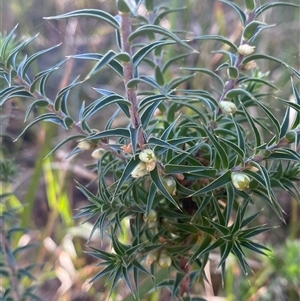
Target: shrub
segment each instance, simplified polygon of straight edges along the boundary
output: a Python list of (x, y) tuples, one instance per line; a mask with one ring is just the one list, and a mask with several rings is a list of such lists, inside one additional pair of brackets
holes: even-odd
[[(15, 29), (8, 34), (1, 47), (1, 78), (5, 85), (1, 92), (1, 104), (12, 98), (23, 98), (33, 100), (27, 109), (25, 120), (36, 107), (44, 108), (44, 112), (31, 121), (20, 134), (18, 139), (32, 126), (43, 120), (57, 124), (67, 131), (76, 130), (77, 135), (69, 135), (55, 146), (49, 155), (69, 141), (77, 141), (77, 145), (68, 156), (90, 151), (97, 162), (91, 168), (98, 173), (98, 192), (93, 194), (85, 185), (77, 183), (78, 188), (89, 202), (75, 217), (94, 222), (92, 233), (98, 232), (100, 236), (109, 235), (112, 251), (90, 246), (89, 254), (97, 259), (103, 268), (91, 281), (107, 276), (112, 293), (120, 278), (124, 280), (132, 292), (139, 298), (143, 296), (138, 290), (142, 279), (151, 279), (153, 287), (168, 287), (174, 296), (188, 296), (195, 282), (206, 277), (204, 269), (212, 252), (220, 251), (219, 264), (224, 279), (227, 258), (230, 253), (235, 255), (244, 273), (248, 274), (247, 250), (264, 254), (269, 248), (254, 241), (254, 237), (272, 228), (265, 225), (252, 225), (259, 212), (253, 213), (253, 203), (264, 202), (283, 220), (284, 213), (274, 191), (278, 189), (286, 190), (293, 198), (300, 200), (300, 156), (297, 150), (300, 139), (300, 96), (294, 81), (300, 79), (300, 74), (296, 69), (277, 58), (257, 51), (254, 45), (261, 32), (272, 26), (259, 21), (261, 14), (271, 8), (282, 5), (298, 7), (293, 3), (277, 2), (257, 6), (257, 1), (245, 0), (245, 11), (232, 1), (221, 1), (235, 11), (243, 27), (239, 45), (221, 35), (202, 35), (189, 38), (186, 32), (176, 33), (162, 26), (161, 22), (166, 15), (175, 12), (165, 7), (155, 7), (153, 0), (139, 1), (134, 5), (124, 0), (117, 0), (119, 14), (115, 17), (106, 12), (94, 9), (83, 9), (48, 18), (48, 20), (79, 17), (97, 18), (114, 27), (118, 50), (105, 53), (88, 53), (72, 55), (69, 59), (94, 61), (94, 65), (83, 79), (77, 78), (58, 92), (54, 100), (46, 95), (48, 77), (63, 65), (65, 60), (50, 68), (39, 72), (33, 77), (29, 74), (30, 66), (40, 56), (53, 50), (57, 46), (20, 58), (21, 51), (33, 41), (34, 37), (20, 43), (8, 51)], [(100, 96), (86, 106), (83, 100), (77, 116), (70, 114), (70, 91), (103, 71), (104, 66), (123, 80), (124, 94), (101, 87), (92, 87)], [(216, 70), (182, 64), (183, 59), (197, 54), (196, 41), (216, 40), (222, 44), (221, 50), (214, 51), (225, 57)], [(261, 60), (273, 61), (281, 65), (282, 71), (288, 73), (291, 79), (290, 86), (294, 101), (283, 99), (268, 78), (268, 74), (260, 72), (258, 67)], [(114, 104), (119, 108), (110, 117), (103, 129), (90, 127), (90, 119), (106, 107)], [(209, 76), (213, 85), (204, 90), (189, 88), (198, 73)], [(270, 102), (285, 109), (284, 118), (276, 118)], [(113, 127), (115, 118), (121, 115), (128, 121), (124, 126)], [(140, 16), (138, 8), (144, 4), (148, 13)], [(121, 242), (120, 235), (125, 232), (127, 238)], [(165, 280), (165, 268), (169, 273)]]

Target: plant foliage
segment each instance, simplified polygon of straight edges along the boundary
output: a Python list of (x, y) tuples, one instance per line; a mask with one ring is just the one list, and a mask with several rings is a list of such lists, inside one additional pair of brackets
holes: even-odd
[[(255, 236), (271, 229), (264, 225), (252, 226), (258, 214), (252, 211), (254, 202), (264, 202), (283, 220), (285, 215), (275, 194), (276, 189), (283, 189), (300, 202), (300, 156), (298, 151), (300, 139), (300, 96), (295, 83), (300, 77), (297, 70), (277, 58), (256, 51), (252, 46), (257, 37), (271, 26), (259, 21), (259, 16), (270, 8), (285, 5), (299, 7), (291, 3), (277, 2), (257, 6), (257, 1), (245, 0), (246, 10), (231, 1), (220, 1), (236, 12), (243, 27), (240, 44), (219, 35), (205, 35), (189, 37), (184, 33), (177, 33), (162, 26), (161, 21), (166, 15), (177, 12), (164, 7), (155, 7), (153, 0), (132, 2), (118, 0), (119, 14), (115, 17), (106, 12), (94, 9), (86, 9), (46, 18), (50, 20), (78, 17), (96, 18), (112, 26), (116, 33), (116, 43), (120, 50), (103, 53), (87, 53), (70, 56), (68, 59), (93, 61), (94, 65), (84, 79), (79, 76), (50, 99), (46, 92), (49, 76), (60, 69), (65, 60), (46, 70), (41, 71), (32, 78), (28, 73), (32, 62), (60, 45), (38, 52), (28, 57), (22, 55), (22, 50), (33, 41), (35, 36), (9, 48), (15, 29), (8, 34), (0, 49), (1, 63), (0, 76), (5, 85), (0, 94), (1, 105), (11, 98), (31, 99), (26, 118), (35, 107), (44, 107), (45, 111), (27, 124), (20, 136), (30, 127), (42, 121), (55, 123), (68, 132), (72, 129), (78, 131), (54, 146), (53, 151), (71, 140), (80, 141), (69, 155), (92, 150), (96, 159), (93, 168), (98, 174), (98, 190), (95, 194), (78, 182), (78, 188), (90, 203), (80, 209), (76, 217), (94, 221), (93, 232), (101, 236), (109, 235), (113, 252), (91, 247), (90, 255), (98, 259), (103, 268), (91, 281), (106, 277), (112, 293), (120, 278), (124, 280), (132, 292), (140, 299), (139, 287), (141, 280), (148, 277), (153, 280), (153, 287), (168, 287), (174, 295), (189, 294), (189, 288), (199, 279), (206, 279), (204, 269), (212, 252), (219, 252), (223, 278), (226, 268), (226, 260), (229, 254), (235, 255), (245, 274), (250, 270), (247, 260), (248, 251), (264, 254), (269, 249), (254, 241)], [(93, 88), (100, 96), (87, 106), (83, 101), (77, 116), (70, 115), (70, 91), (108, 68), (124, 81), (124, 93), (106, 90), (100, 85)], [(178, 67), (178, 61), (197, 53), (193, 46), (197, 40), (204, 44), (209, 39), (226, 45), (216, 52), (225, 58), (215, 71), (189, 65)], [(282, 72), (290, 73), (290, 86), (295, 102), (279, 97), (267, 74), (260, 72), (257, 65), (261, 59), (281, 64)], [(119, 107), (103, 129), (93, 129), (90, 124), (90, 118), (111, 104)], [(204, 90), (189, 89), (189, 83), (199, 73), (209, 76), (215, 85)], [(113, 127), (113, 121), (117, 114), (123, 114), (128, 122), (125, 126)], [(154, 281), (160, 270), (168, 268), (169, 280)], [(271, 107), (277, 106), (285, 110), (284, 118), (279, 121)], [(140, 5), (146, 5), (147, 15), (138, 15)], [(176, 47), (179, 54), (169, 57), (167, 52)], [(124, 231), (128, 232), (126, 242), (119, 239)], [(144, 152), (155, 155), (144, 158)], [(174, 74), (170, 71), (171, 67), (178, 68)], [(147, 66), (147, 73), (143, 72), (142, 66)]]

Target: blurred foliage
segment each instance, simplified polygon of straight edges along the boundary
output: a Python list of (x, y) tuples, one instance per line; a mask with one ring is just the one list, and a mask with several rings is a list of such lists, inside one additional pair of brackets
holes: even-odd
[[(238, 45), (246, 43), (240, 39), (252, 17), (244, 20), (244, 4), (251, 5), (251, 1), (184, 1), (185, 9), (166, 14), (163, 8), (152, 13), (150, 0), (142, 4), (133, 22), (133, 34), (130, 40), (133, 46), (133, 78), (128, 78), (125, 67), (128, 57), (123, 46), (116, 43), (116, 31), (124, 30), (115, 19), (99, 14), (98, 19), (85, 16), (88, 8), (93, 15), (99, 9), (114, 16), (118, 14), (116, 1), (21, 1), (2, 2), (1, 45), (10, 42), (1, 54), (1, 132), (2, 142), (1, 179), (3, 183), (1, 216), (17, 217), (9, 207), (17, 208), (21, 199), (25, 206), (19, 213), (22, 227), (36, 229), (38, 235), (29, 239), (26, 248), (35, 240), (40, 241), (34, 268), (35, 279), (23, 281), (16, 268), (9, 265), (2, 291), (7, 296), (13, 292), (4, 288), (17, 277), (20, 295), (32, 294), (31, 285), (38, 285), (35, 293), (45, 300), (108, 300), (134, 300), (134, 295), (145, 300), (166, 300), (185, 293), (183, 300), (204, 300), (199, 297), (205, 295), (207, 300), (214, 300), (213, 295), (226, 295), (228, 300), (296, 300), (299, 296), (299, 241), (292, 239), (279, 247), (271, 245), (266, 248), (266, 241), (276, 244), (276, 236), (299, 238), (297, 222), (299, 206), (299, 116), (299, 9), (292, 6), (271, 7), (256, 16), (258, 21), (273, 25), (258, 34), (248, 29), (256, 52), (244, 57), (236, 53)], [(20, 242), (29, 237), (20, 232), (11, 240), (11, 236), (4, 238), (13, 250), (18, 250)], [(176, 10), (184, 4), (178, 0), (167, 0), (154, 3)], [(10, 219), (1, 220), (3, 233), (9, 235), (8, 229), (18, 229), (18, 220), (12, 224)], [(131, 88), (139, 99), (139, 119), (132, 110)], [(141, 153), (149, 148), (154, 151), (154, 161), (141, 160)], [(243, 65), (254, 60), (258, 66), (253, 70), (241, 70)], [(72, 209), (80, 207), (79, 220), (71, 221)], [(290, 223), (289, 230), (285, 227), (273, 229), (282, 219)], [(82, 254), (86, 240), (90, 242), (89, 255)], [(228, 100), (236, 111), (226, 115)], [(66, 13), (77, 10), (74, 16), (82, 14), (81, 18), (70, 18)], [(89, 156), (95, 148), (99, 150), (96, 161)], [(141, 28), (147, 25), (148, 20), (161, 28)], [(257, 7), (262, 6), (275, 1), (257, 1)], [(27, 256), (21, 256), (15, 259), (18, 266)], [(94, 256), (101, 267), (95, 267), (90, 255)], [(73, 177), (82, 195), (75, 193)], [(20, 121), (23, 115), (27, 118), (26, 129)], [(134, 11), (135, 1), (125, 1)], [(255, 278), (247, 273), (255, 269)], [(53, 122), (35, 125), (42, 120)], [(261, 258), (260, 252), (271, 256)], [(210, 262), (217, 265), (207, 269)], [(278, 192), (286, 190), (282, 198)], [(251, 240), (255, 234), (259, 242)], [(11, 31), (11, 40), (5, 40)], [(214, 292), (206, 284), (212, 284)]]

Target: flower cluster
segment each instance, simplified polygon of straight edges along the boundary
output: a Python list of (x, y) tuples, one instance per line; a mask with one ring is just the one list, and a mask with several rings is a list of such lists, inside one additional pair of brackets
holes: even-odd
[(132, 177), (137, 178), (143, 177), (145, 175), (149, 172), (153, 170), (156, 166), (156, 162), (157, 160), (153, 150), (149, 149), (144, 149), (146, 150), (142, 150), (139, 155), (140, 162), (139, 163), (134, 169), (131, 174)]

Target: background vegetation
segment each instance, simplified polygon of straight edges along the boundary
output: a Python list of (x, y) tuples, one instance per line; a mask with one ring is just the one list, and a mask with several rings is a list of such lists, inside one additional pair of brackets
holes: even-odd
[[(45, 160), (45, 157), (54, 145), (65, 138), (66, 132), (51, 124), (43, 123), (31, 128), (18, 142), (12, 142), (24, 128), (23, 117), (29, 104), (18, 98), (9, 101), (1, 110), (1, 174), (7, 176), (1, 179), (1, 192), (8, 200), (12, 214), (1, 221), (0, 227), (11, 227), (17, 223), (31, 231), (11, 233), (11, 244), (13, 248), (19, 247), (24, 248), (15, 262), (10, 263), (13, 268), (22, 268), (36, 264), (32, 269), (34, 279), (26, 278), (22, 280), (21, 287), (25, 289), (36, 284), (35, 294), (45, 301), (52, 300), (70, 301), (83, 300), (90, 301), (107, 299), (109, 293), (104, 281), (100, 280), (90, 286), (88, 282), (98, 270), (92, 258), (83, 252), (92, 227), (90, 223), (81, 224), (79, 220), (73, 220), (77, 208), (86, 204), (83, 196), (75, 187), (74, 179), (95, 191), (93, 182), (97, 175), (88, 168), (94, 161), (89, 154), (81, 154), (66, 160), (65, 157), (75, 144), (69, 143)], [(264, 214), (259, 217), (259, 222), (279, 227), (275, 230), (257, 237), (273, 251), (270, 258), (257, 255), (250, 260), (250, 265), (255, 273), (247, 276), (242, 273), (236, 259), (230, 257), (225, 288), (220, 285), (220, 272), (212, 262), (208, 273), (212, 287), (206, 283), (199, 285), (199, 294), (206, 296), (207, 300), (255, 300), (266, 301), (297, 300), (300, 295), (300, 244), (299, 203), (283, 191), (278, 198), (286, 213), (285, 217), (286, 223), (282, 223), (267, 206), (257, 204), (257, 210), (264, 210)], [(97, 0), (68, 1), (14, 0), (1, 2), (1, 39), (17, 24), (16, 39), (20, 37), (24, 38), (40, 33), (35, 41), (23, 52), (29, 54), (62, 43), (62, 45), (39, 59), (32, 67), (31, 72), (34, 74), (55, 64), (66, 56), (88, 52), (96, 52), (100, 49), (103, 54), (110, 49), (115, 49), (113, 29), (104, 23), (91, 19), (44, 20), (43, 17), (57, 15), (77, 9), (86, 8), (97, 8), (116, 15), (115, 1)], [(234, 11), (222, 3), (211, 0), (167, 0), (163, 3), (172, 8), (187, 7), (184, 11), (170, 16), (164, 20), (166, 28), (190, 31), (192, 36), (203, 34), (222, 34), (234, 41), (240, 34), (242, 29)], [(299, 10), (291, 8), (273, 8), (262, 14), (262, 20), (269, 24), (278, 24), (259, 37), (260, 51), (276, 57), (295, 67), (299, 72), (300, 66)], [(97, 97), (95, 92), (89, 88), (99, 85), (110, 90), (118, 91), (122, 87), (120, 82), (108, 71), (97, 77), (93, 77), (79, 87), (72, 90), (70, 96), (71, 102), (70, 111), (78, 112), (83, 98), (88, 103)], [(62, 68), (62, 72), (54, 73), (49, 80), (47, 87), (49, 97), (55, 97), (58, 91), (72, 81), (79, 74), (87, 74), (92, 64), (78, 60), (69, 60)], [(203, 43), (195, 43), (194, 48), (198, 48), (199, 54), (188, 56), (188, 64), (214, 70), (223, 58), (218, 54), (212, 54), (213, 50), (221, 46), (212, 41)], [(273, 84), (281, 87), (282, 97), (289, 100), (291, 94), (289, 75), (280, 68), (276, 62), (262, 61), (259, 66), (261, 72), (269, 72)], [(190, 89), (204, 89), (211, 84), (209, 77), (198, 75), (190, 84)], [(133, 300), (125, 297), (130, 292), (122, 281), (114, 291), (111, 300)], [(91, 121), (98, 129), (102, 128), (113, 113), (113, 109), (108, 109)], [(91, 239), (94, 247), (105, 246), (108, 242), (95, 235)], [(153, 291), (145, 300), (159, 300), (159, 294)], [(124, 121), (121, 116), (114, 121), (115, 125), (123, 125)], [(274, 108), (277, 116), (282, 119), (282, 110)], [(163, 293), (160, 300), (167, 300)], [(299, 4), (298, 0), (288, 2)], [(240, 4), (245, 1), (233, 1)], [(175, 54), (170, 52), (170, 57)]]

